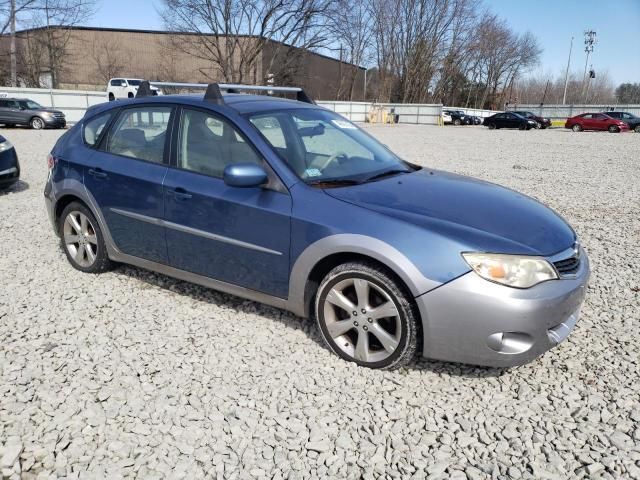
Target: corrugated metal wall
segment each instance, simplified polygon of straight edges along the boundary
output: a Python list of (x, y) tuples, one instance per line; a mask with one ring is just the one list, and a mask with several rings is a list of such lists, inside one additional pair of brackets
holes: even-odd
[(506, 110), (515, 111), (523, 110), (532, 112), (537, 115), (554, 119), (565, 119), (583, 113), (591, 112), (622, 111), (628, 112), (640, 117), (640, 105), (623, 104), (619, 105), (565, 105), (557, 104), (553, 105), (525, 104), (523, 105), (509, 105)]

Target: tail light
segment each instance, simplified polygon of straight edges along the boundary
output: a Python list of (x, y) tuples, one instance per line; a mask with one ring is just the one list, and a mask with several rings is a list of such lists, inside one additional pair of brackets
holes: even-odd
[(47, 161), (48, 169), (51, 170), (53, 169), (56, 163), (56, 160), (54, 156), (50, 154), (48, 154), (47, 157)]

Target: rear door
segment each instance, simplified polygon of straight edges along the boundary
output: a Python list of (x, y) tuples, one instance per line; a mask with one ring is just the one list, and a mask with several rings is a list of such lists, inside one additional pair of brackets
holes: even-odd
[(595, 129), (600, 130), (607, 130), (610, 124), (612, 123), (609, 117), (605, 115), (601, 114), (594, 114), (593, 117), (593, 124)]
[(168, 169), (169, 126), (175, 111), (174, 106), (157, 104), (138, 105), (121, 108), (113, 120), (107, 133), (101, 138), (98, 150), (87, 162), (84, 175), (85, 186), (94, 197), (105, 219), (117, 248), (124, 253), (156, 262), (167, 264), (166, 242), (162, 220), (164, 213), (163, 182)]
[[(175, 156), (164, 185), (165, 219), (167, 242), (170, 265), (183, 270), (283, 298), (288, 295), (291, 198), (259, 153), (230, 121), (222, 115), (211, 111), (183, 107), (175, 141)], [(228, 165), (241, 162), (261, 164), (267, 170), (274, 182), (262, 187), (243, 188), (228, 186), (222, 179), (224, 168)]]

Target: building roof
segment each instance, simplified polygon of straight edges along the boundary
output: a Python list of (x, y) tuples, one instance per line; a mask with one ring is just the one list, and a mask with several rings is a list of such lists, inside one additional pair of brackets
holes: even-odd
[[(27, 33), (52, 29), (62, 29), (74, 31), (93, 31), (106, 32), (129, 33), (158, 34), (156, 35), (207, 35), (196, 32), (187, 32), (164, 30), (136, 29), (102, 27), (80, 26), (71, 26), (53, 25), (49, 27), (38, 27), (19, 30), (15, 33)], [(334, 57), (313, 51), (307, 50), (310, 54), (325, 58), (366, 71), (366, 68), (349, 62), (343, 61)], [(263, 38), (271, 42), (280, 44), (292, 48), (301, 49), (301, 47), (296, 47), (287, 43), (255, 35), (234, 35), (238, 37), (253, 38)], [(225, 37), (229, 35), (217, 35), (220, 37)], [(2, 34), (4, 36), (9, 34)]]

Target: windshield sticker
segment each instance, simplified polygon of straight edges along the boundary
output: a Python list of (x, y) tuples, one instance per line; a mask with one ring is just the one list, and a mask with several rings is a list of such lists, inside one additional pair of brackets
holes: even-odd
[(344, 129), (356, 129), (356, 126), (349, 122), (345, 120), (338, 120), (334, 119), (333, 118), (332, 123), (339, 128)]
[(320, 170), (316, 168), (310, 168), (305, 170), (305, 175), (308, 177), (314, 177), (321, 176), (322, 174)]

